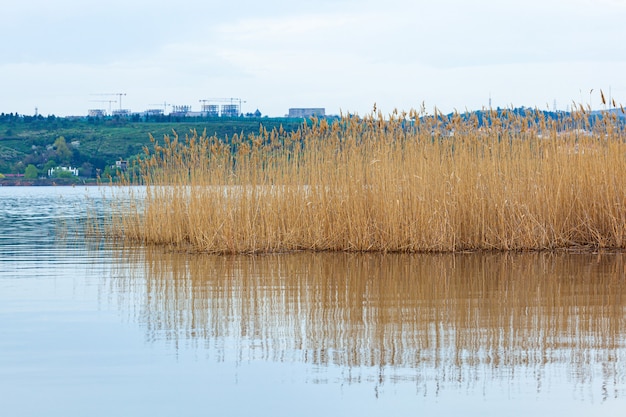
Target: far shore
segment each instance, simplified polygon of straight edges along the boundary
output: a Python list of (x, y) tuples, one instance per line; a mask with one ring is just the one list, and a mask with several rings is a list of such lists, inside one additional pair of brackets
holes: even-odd
[(71, 186), (82, 185), (80, 186), (89, 185), (100, 185), (96, 179), (90, 179), (80, 180), (60, 178), (56, 179), (35, 179), (13, 178), (2, 178), (0, 181), (0, 187), (3, 186)]

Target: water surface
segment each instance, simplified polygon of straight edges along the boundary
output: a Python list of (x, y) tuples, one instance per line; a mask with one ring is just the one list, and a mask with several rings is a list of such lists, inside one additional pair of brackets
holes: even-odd
[(583, 254), (460, 254), (454, 255), (292, 254), (257, 256), (217, 256), (170, 253), (154, 248), (124, 248), (83, 236), (83, 224), (102, 212), (102, 190), (76, 187), (4, 188), (0, 191), (0, 414), (10, 416), (127, 415), (131, 416), (262, 415), (282, 416), (357, 415), (525, 415), (536, 413), (623, 415), (626, 394), (626, 285), (624, 256), (619, 253)]

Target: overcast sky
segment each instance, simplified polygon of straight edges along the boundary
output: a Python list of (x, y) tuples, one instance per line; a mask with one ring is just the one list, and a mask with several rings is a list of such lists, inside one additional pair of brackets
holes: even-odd
[(120, 104), (96, 100), (116, 100), (120, 97), (95, 94), (123, 93), (121, 106), (134, 112), (171, 104), (200, 108), (200, 100), (216, 98), (241, 98), (244, 113), (259, 109), (264, 115), (283, 116), (290, 107), (325, 107), (327, 114), (370, 112), (374, 103), (387, 114), (395, 108), (406, 110), (425, 104), (430, 112), (435, 106), (446, 112), (472, 110), (488, 106), (490, 96), (494, 107), (525, 106), (566, 109), (573, 101), (600, 107), (600, 88), (618, 102), (626, 102), (626, 0), (528, 0), (524, 1), (448, 0), (326, 0), (308, 1), (250, 0), (226, 1), (98, 0), (28, 0), (7, 2), (2, 5), (0, 60), (0, 112), (49, 115), (85, 115), (90, 108), (119, 108)]

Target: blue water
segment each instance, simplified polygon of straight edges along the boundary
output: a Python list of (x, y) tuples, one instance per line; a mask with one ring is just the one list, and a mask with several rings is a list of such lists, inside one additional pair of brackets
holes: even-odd
[(83, 235), (85, 222), (102, 215), (105, 206), (102, 189), (75, 187), (0, 187), (0, 415), (5, 416), (377, 416), (453, 415), (476, 416), (526, 415), (619, 416), (626, 410), (625, 271), (621, 254), (416, 256), (400, 255), (298, 254), (255, 257), (219, 257), (169, 253), (139, 247), (127, 248)]

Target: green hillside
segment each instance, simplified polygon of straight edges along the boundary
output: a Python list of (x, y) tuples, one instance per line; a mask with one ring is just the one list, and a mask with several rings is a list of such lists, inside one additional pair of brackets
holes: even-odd
[(286, 130), (296, 130), (300, 125), (303, 119), (271, 118), (188, 118), (171, 121), (143, 121), (118, 118), (99, 119), (91, 118), (65, 118), (0, 114), (0, 174), (23, 174), (28, 166), (33, 165), (37, 168), (39, 175), (45, 174), (50, 167), (61, 165), (70, 165), (81, 170), (81, 176), (92, 177), (117, 161), (131, 159), (142, 152), (144, 146), (150, 146), (150, 134), (159, 139), (175, 131), (181, 138), (194, 129), (200, 133), (206, 130), (207, 135), (225, 139), (230, 138), (235, 134), (257, 133), (261, 125), (270, 130), (282, 126)]

